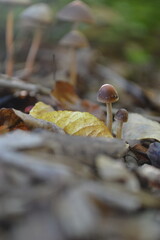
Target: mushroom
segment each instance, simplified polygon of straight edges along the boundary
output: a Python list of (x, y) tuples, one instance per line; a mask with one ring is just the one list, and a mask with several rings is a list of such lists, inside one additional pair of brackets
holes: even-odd
[(32, 72), (36, 56), (37, 53), (41, 42), (42, 37), (43, 29), (46, 25), (52, 22), (52, 12), (50, 8), (47, 4), (43, 3), (39, 3), (31, 6), (24, 10), (21, 15), (22, 25), (34, 28), (35, 30), (33, 38), (29, 52), (27, 58), (25, 65), (24, 74), (25, 77), (31, 74)]
[(57, 18), (61, 20), (70, 21), (75, 23), (74, 25), (74, 29), (76, 28), (79, 22), (83, 22), (85, 23), (92, 24), (94, 23), (94, 19), (90, 9), (88, 5), (79, 0), (76, 0), (66, 5), (63, 9), (58, 12)]
[(13, 38), (14, 32), (13, 34), (14, 16), (14, 12), (13, 7), (16, 6), (25, 6), (30, 4), (30, 0), (0, 0), (0, 4), (3, 4), (7, 6), (9, 10), (8, 11), (6, 23), (6, 36), (5, 40), (6, 44), (6, 67), (5, 71), (6, 75), (11, 76), (13, 75), (13, 59), (14, 49)]
[(84, 35), (80, 32), (76, 30), (73, 30), (67, 34), (60, 40), (59, 44), (65, 47), (69, 47), (70, 49), (71, 56), (70, 73), (70, 83), (74, 86), (76, 86), (77, 80), (77, 49), (88, 47), (89, 45), (88, 41)]
[(107, 116), (106, 119), (106, 124), (110, 132), (112, 132), (112, 123), (113, 119), (112, 114), (112, 103), (117, 102), (119, 98), (118, 94), (116, 90), (112, 85), (108, 84), (103, 84), (105, 85), (102, 85), (98, 92), (97, 99), (97, 101), (104, 103), (106, 103)]
[(122, 137), (122, 131), (123, 123), (128, 121), (128, 112), (127, 110), (122, 108), (123, 109), (119, 109), (116, 113), (114, 117), (114, 118), (117, 122), (116, 138), (117, 138), (121, 139)]

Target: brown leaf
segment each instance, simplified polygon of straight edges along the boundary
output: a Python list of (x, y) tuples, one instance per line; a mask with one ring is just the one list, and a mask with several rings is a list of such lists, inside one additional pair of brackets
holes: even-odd
[(51, 93), (57, 100), (61, 103), (62, 107), (67, 109), (74, 106), (71, 105), (77, 106), (80, 102), (80, 99), (75, 91), (74, 86), (69, 83), (61, 81), (57, 81), (54, 88)]
[(0, 131), (1, 133), (16, 130), (14, 129), (29, 130), (31, 129), (27, 126), (26, 125), (21, 118), (16, 115), (13, 109), (8, 109), (2, 108), (4, 109), (0, 109), (0, 121), (1, 131)]
[(75, 90), (74, 86), (69, 83), (61, 81), (57, 81), (53, 90), (52, 91), (52, 95), (60, 102), (61, 106), (62, 109), (69, 110), (74, 110), (84, 112), (88, 112), (92, 114), (102, 120), (104, 120), (104, 113), (98, 104), (96, 104), (90, 101), (85, 99), (83, 100), (78, 96)]

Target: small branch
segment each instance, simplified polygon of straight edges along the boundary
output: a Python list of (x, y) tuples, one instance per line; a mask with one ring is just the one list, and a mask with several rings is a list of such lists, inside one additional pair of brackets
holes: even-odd
[(35, 128), (41, 128), (52, 132), (61, 134), (65, 134), (65, 132), (59, 127), (55, 124), (51, 122), (40, 119), (37, 119), (33, 117), (30, 115), (24, 113), (20, 111), (13, 109), (13, 110), (18, 117), (20, 117), (27, 126), (34, 129)]
[[(0, 88), (4, 87), (12, 89), (17, 89), (29, 91), (33, 91), (33, 92), (45, 95), (50, 95), (51, 90), (48, 88), (44, 87), (40, 85), (37, 85), (29, 83), (25, 83), (21, 80), (15, 77), (9, 77), (5, 75), (2, 75), (1, 73), (0, 78)], [(12, 81), (9, 81), (10, 80)]]

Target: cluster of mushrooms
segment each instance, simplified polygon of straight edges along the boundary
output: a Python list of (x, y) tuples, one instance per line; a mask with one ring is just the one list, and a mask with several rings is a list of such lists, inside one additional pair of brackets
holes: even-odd
[[(118, 94), (116, 90), (112, 85), (108, 84), (103, 84), (105, 85), (102, 85), (98, 92), (97, 99), (97, 101), (101, 102), (106, 104), (106, 110), (107, 114), (106, 119), (106, 124), (110, 132), (112, 133), (112, 124), (113, 120), (112, 111), (112, 103), (117, 102), (119, 98)], [(128, 121), (128, 112), (127, 110), (122, 108), (117, 111), (114, 117), (114, 118), (117, 122), (116, 138), (122, 139), (122, 131), (123, 123)]]
[(6, 38), (5, 36), (6, 42), (6, 63), (5, 72), (7, 76), (13, 76), (14, 66), (14, 29), (14, 7), (19, 6), (29, 6), (20, 14), (21, 25), (25, 30), (25, 32), (28, 27), (33, 30), (34, 34), (29, 52), (26, 61), (24, 69), (25, 74), (29, 75), (32, 71), (36, 56), (38, 50), (41, 42), (43, 29), (48, 24), (52, 22), (52, 12), (50, 8), (47, 4), (43, 3), (37, 3), (39, 4), (30, 5), (32, 4), (30, 0), (0, 0), (0, 4), (4, 4), (8, 7), (8, 11), (6, 23)]
[[(23, 30), (28, 31), (33, 30), (33, 37), (31, 45), (22, 74), (19, 75), (19, 77), (24, 78), (29, 76), (33, 72), (33, 68), (35, 63), (35, 59), (43, 36), (44, 30), (48, 25), (52, 23), (53, 19), (53, 14), (51, 8), (45, 3), (40, 3), (32, 4), (31, 0), (0, 0), (0, 4), (5, 4), (8, 8), (8, 12), (6, 24), (6, 66), (5, 73), (9, 76), (13, 76), (14, 66), (14, 30), (14, 6), (28, 6), (20, 15), (20, 20)], [(67, 21), (73, 23), (71, 31), (63, 37), (60, 41), (60, 45), (69, 49), (71, 56), (71, 62), (69, 71), (70, 73), (70, 83), (75, 86), (77, 77), (77, 49), (84, 48), (89, 46), (88, 40), (86, 38), (83, 33), (78, 30), (79, 23), (93, 24), (95, 22), (92, 14), (90, 9), (88, 5), (79, 0), (75, 0), (68, 4), (62, 9), (58, 13), (56, 17), (62, 21)]]
[[(72, 27), (71, 31), (64, 36), (60, 41), (60, 45), (69, 49), (71, 56), (71, 60), (69, 72), (70, 73), (69, 80), (70, 84), (76, 87), (77, 79), (77, 50), (81, 48), (85, 48), (89, 46), (88, 40), (86, 38), (83, 33), (78, 30), (79, 23), (94, 24), (95, 22), (94, 18), (88, 5), (84, 3), (80, 0), (74, 0), (74, 1), (66, 5), (63, 9), (59, 11), (57, 15), (57, 19), (64, 21), (72, 22)], [(24, 78), (28, 76), (32, 73), (35, 60), (41, 41), (45, 27), (52, 22), (53, 18), (52, 12), (49, 6), (45, 3), (38, 3), (28, 7), (22, 12), (20, 16), (21, 20), (21, 24), (25, 29), (32, 28), (34, 33), (30, 49), (28, 54), (23, 72), (20, 77)], [(6, 49), (7, 53), (6, 68), (6, 75), (11, 76), (13, 75), (13, 67), (14, 63), (13, 59), (14, 51), (13, 36), (14, 10), (13, 6), (26, 6), (31, 4), (31, 0), (0, 0), (0, 4), (4, 4), (9, 6), (6, 25)], [(116, 90), (112, 85), (108, 84), (104, 84), (99, 90), (97, 99), (99, 102), (106, 103), (107, 115), (106, 120), (106, 124), (110, 132), (112, 133), (112, 123), (113, 119), (112, 114), (112, 103), (116, 102), (119, 98), (118, 94)], [(116, 136), (118, 138), (122, 138), (122, 126), (124, 122), (127, 122), (128, 118), (128, 112), (124, 109), (120, 109), (115, 115), (115, 120), (118, 121)]]
[(71, 31), (64, 36), (60, 41), (60, 45), (64, 47), (67, 47), (70, 51), (71, 60), (70, 69), (70, 75), (69, 82), (74, 86), (76, 86), (77, 80), (77, 50), (79, 49), (86, 48), (90, 45), (87, 39), (83, 33), (78, 30), (78, 27), (80, 23), (90, 24), (94, 24), (95, 21), (93, 17), (90, 9), (87, 4), (86, 4), (79, 0), (75, 0), (67, 5), (58, 13), (57, 18), (64, 21), (68, 21), (73, 23)]

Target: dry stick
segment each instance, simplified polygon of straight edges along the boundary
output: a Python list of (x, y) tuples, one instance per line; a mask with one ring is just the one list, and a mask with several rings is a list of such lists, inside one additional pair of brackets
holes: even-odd
[[(35, 91), (33, 92), (45, 95), (49, 95), (51, 91), (50, 89), (37, 84), (37, 85), (29, 83), (25, 83), (19, 79), (14, 77), (8, 77), (5, 75), (0, 75), (0, 88), (3, 87), (14, 89), (17, 89), (29, 91)], [(10, 80), (12, 81), (9, 81)]]
[(24, 73), (25, 77), (31, 74), (32, 73), (35, 60), (40, 44), (42, 37), (42, 30), (39, 28), (37, 28), (34, 35), (32, 42), (31, 47), (29, 51), (29, 54), (28, 54), (25, 66)]
[(13, 74), (13, 55), (14, 51), (13, 40), (13, 27), (14, 19), (14, 15), (12, 10), (10, 10), (7, 16), (6, 29), (6, 46), (7, 52), (6, 69), (6, 73), (8, 76), (12, 76)]
[(40, 128), (56, 133), (61, 134), (65, 134), (65, 132), (59, 127), (53, 123), (51, 122), (46, 121), (41, 119), (37, 119), (33, 117), (32, 116), (22, 112), (18, 110), (13, 109), (13, 110), (17, 116), (21, 118), (21, 119), (28, 127), (33, 129), (36, 128)]
[(77, 53), (76, 55), (76, 49), (74, 48), (72, 48), (70, 49), (71, 53), (71, 58), (70, 73), (70, 83), (74, 86), (76, 86), (77, 82), (77, 61), (76, 57)]

